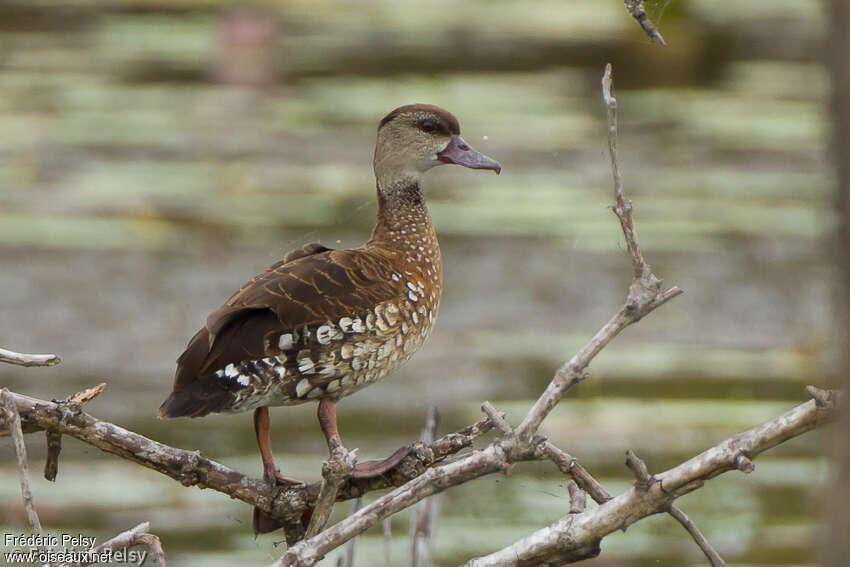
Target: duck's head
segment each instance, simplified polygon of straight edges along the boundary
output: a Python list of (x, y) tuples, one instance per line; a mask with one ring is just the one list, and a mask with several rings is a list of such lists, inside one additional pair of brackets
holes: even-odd
[(387, 189), (398, 183), (418, 183), (425, 172), (436, 165), (455, 164), (474, 169), (492, 170), (498, 174), (502, 169), (499, 163), (475, 150), (461, 138), (459, 123), (451, 113), (434, 105), (415, 104), (398, 107), (384, 117), (379, 124), (373, 165), (379, 187)]

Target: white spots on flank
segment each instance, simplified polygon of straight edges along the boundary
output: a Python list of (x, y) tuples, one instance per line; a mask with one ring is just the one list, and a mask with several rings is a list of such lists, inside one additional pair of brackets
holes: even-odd
[(298, 365), (298, 369), (302, 374), (306, 375), (315, 374), (315, 366), (313, 361), (309, 357), (305, 357), (299, 361)]
[(343, 331), (331, 323), (319, 326), (316, 331), (316, 337), (320, 344), (327, 344), (331, 341), (338, 340), (343, 337)]
[(416, 302), (418, 301), (418, 297), (413, 291), (409, 291), (408, 293), (408, 297), (412, 302)]
[(237, 382), (244, 387), (249, 385), (250, 383), (250, 379), (248, 376), (244, 375), (239, 375), (238, 379), (237, 377)]
[(224, 374), (228, 377), (232, 378), (237, 376), (239, 373), (237, 369), (235, 367), (233, 363), (229, 363), (224, 369)]
[(299, 398), (304, 397), (307, 393), (312, 387), (308, 379), (304, 378), (297, 383), (296, 388), (296, 394)]
[(419, 321), (416, 311), (412, 311), (411, 313), (411, 317), (414, 324), (414, 325), (418, 325)]
[(292, 349), (294, 345), (294, 341), (292, 333), (287, 333), (283, 334), (279, 337), (278, 343), (278, 347), (284, 351)]
[(400, 279), (401, 275), (395, 272), (394, 271), (391, 275), (391, 279), (396, 282), (398, 282)]
[(324, 345), (329, 343), (331, 339), (331, 329), (329, 325), (321, 325), (316, 331), (316, 337), (319, 343)]

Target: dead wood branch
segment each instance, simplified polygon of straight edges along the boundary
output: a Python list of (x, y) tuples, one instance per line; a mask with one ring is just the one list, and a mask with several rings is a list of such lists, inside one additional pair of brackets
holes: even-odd
[(306, 537), (312, 537), (323, 529), (331, 513), (339, 491), (344, 482), (350, 477), (355, 465), (356, 457), (356, 450), (349, 451), (340, 444), (332, 450), (330, 458), (322, 465), (322, 479), (319, 494), (306, 533)]
[[(416, 504), (411, 525), (410, 548), (411, 567), (429, 567), (431, 563), (430, 543), (433, 524), (437, 506), (436, 497), (429, 497)], [(432, 443), (436, 437), (439, 424), (439, 414), (436, 407), (430, 406), (427, 417), (426, 424), (421, 437), (421, 441), (426, 444)]]
[[(338, 559), (337, 566), (340, 567), (353, 567), (354, 565), (357, 538), (354, 538), (347, 543), (344, 555)], [(362, 498), (360, 497), (353, 500), (350, 513), (354, 513), (358, 511), (362, 504)]]
[(585, 378), (584, 372), (594, 357), (626, 327), (636, 322), (671, 299), (681, 294), (682, 290), (674, 286), (662, 292), (661, 280), (653, 274), (650, 267), (645, 261), (637, 241), (632, 215), (632, 203), (624, 198), (616, 142), (617, 135), (616, 100), (611, 94), (612, 71), (609, 63), (602, 78), (603, 97), (608, 117), (608, 140), (614, 186), (614, 211), (619, 219), (633, 265), (634, 275), (625, 302), (617, 312), (591, 339), (579, 352), (559, 368), (550, 384), (517, 428), (516, 433), (519, 438), (529, 442), (548, 414), (572, 386)]
[(650, 39), (656, 41), (662, 46), (666, 46), (666, 43), (654, 24), (646, 13), (644, 6), (644, 0), (624, 0), (625, 7), (629, 13), (638, 23)]
[(713, 567), (726, 567), (726, 564), (697, 527), (683, 511), (674, 505), (671, 505), (667, 512), (680, 523), (689, 533), (706, 556)]
[(667, 511), (675, 499), (703, 486), (704, 482), (730, 470), (737, 470), (735, 460), (742, 452), (754, 458), (763, 452), (787, 440), (807, 432), (834, 419), (835, 405), (821, 407), (812, 399), (772, 420), (728, 439), (675, 467), (655, 475), (647, 489), (636, 486), (593, 509), (580, 514), (568, 514), (556, 522), (492, 554), (471, 560), (463, 567), (497, 567), (535, 565), (554, 557), (595, 545), (608, 534), (627, 527), (646, 516)]
[(55, 366), (61, 362), (61, 358), (55, 354), (30, 354), (20, 353), (0, 348), (0, 362), (12, 364), (26, 367), (45, 366)]
[(97, 558), (103, 557), (109, 552), (113, 552), (136, 546), (144, 545), (149, 547), (150, 558), (156, 567), (166, 567), (165, 556), (159, 537), (150, 533), (150, 522), (144, 522), (131, 529), (121, 533), (91, 550), (90, 554), (94, 560), (74, 563), (66, 563), (59, 567), (83, 567), (101, 562)]
[[(726, 564), (695, 525), (684, 512), (671, 503), (665, 510), (686, 529), (706, 556), (713, 567), (725, 567)], [(654, 483), (659, 481), (649, 473), (647, 466), (632, 450), (627, 451), (626, 465), (633, 473), (636, 479), (635, 487), (641, 490), (648, 491)], [(738, 462), (742, 455), (738, 454), (734, 461), (735, 467), (740, 469)]]
[(34, 504), (30, 484), (26, 447), (23, 435), (20, 416), (18, 409), (12, 394), (4, 387), (0, 392), (0, 400), (13, 439), (17, 459), (22, 497), (30, 530), (35, 533), (41, 533), (42, 529)]
[[(108, 422), (97, 419), (78, 408), (72, 408), (63, 402), (57, 403), (10, 392), (8, 396), (14, 403), (20, 416), (24, 432), (47, 431), (76, 438), (100, 449), (159, 472), (189, 486), (214, 489), (261, 509), (273, 517), (294, 523), (299, 521), (304, 511), (315, 504), (320, 490), (320, 483), (280, 487), (247, 476), (203, 456), (199, 452), (170, 447)], [(337, 494), (337, 500), (351, 499), (371, 491), (403, 484), (449, 456), (471, 446), (473, 440), (491, 429), (493, 425), (485, 418), (465, 428), (441, 437), (431, 444), (415, 443), (413, 452), (391, 471), (379, 478), (363, 480), (351, 479), (346, 481)], [(5, 422), (0, 424), (0, 436), (10, 434)]]
[(384, 553), (384, 563), (385, 567), (392, 567), (392, 543), (391, 522), (391, 518), (389, 517), (383, 521), (383, 531)]
[(575, 481), (571, 479), (567, 486), (570, 498), (570, 507), (569, 514), (575, 514), (582, 513), (586, 507), (586, 501), (587, 493), (581, 489)]
[(581, 489), (590, 494), (594, 501), (600, 504), (612, 498), (611, 494), (606, 491), (598, 481), (590, 475), (586, 469), (578, 463), (574, 457), (560, 449), (551, 443), (547, 441), (538, 446), (538, 452), (555, 463), (563, 474), (570, 476), (578, 485)]

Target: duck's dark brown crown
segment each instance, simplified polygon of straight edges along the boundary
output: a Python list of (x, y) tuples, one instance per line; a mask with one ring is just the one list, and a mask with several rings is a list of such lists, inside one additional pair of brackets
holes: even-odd
[(460, 126), (455, 116), (449, 112), (437, 106), (426, 104), (412, 104), (399, 107), (387, 114), (379, 123), (379, 130), (387, 124), (402, 115), (431, 115), (437, 120), (439, 129), (450, 135), (460, 135)]

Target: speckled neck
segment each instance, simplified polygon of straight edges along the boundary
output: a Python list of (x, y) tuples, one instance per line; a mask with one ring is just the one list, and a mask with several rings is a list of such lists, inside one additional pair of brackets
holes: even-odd
[(382, 248), (396, 254), (399, 266), (406, 272), (423, 274), (440, 289), (442, 282), (442, 261), (438, 239), (425, 203), (421, 187), (417, 181), (405, 180), (388, 187), (378, 187), (378, 218), (368, 245)]
[(421, 187), (417, 181), (411, 180), (402, 180), (388, 187), (379, 187), (377, 192), (378, 202), (378, 211), (376, 224), (373, 231), (371, 241), (387, 245), (391, 248), (396, 248), (415, 236), (414, 240), (420, 240), (424, 235), (433, 234), (436, 245), (436, 237), (429, 213), (427, 209)]

